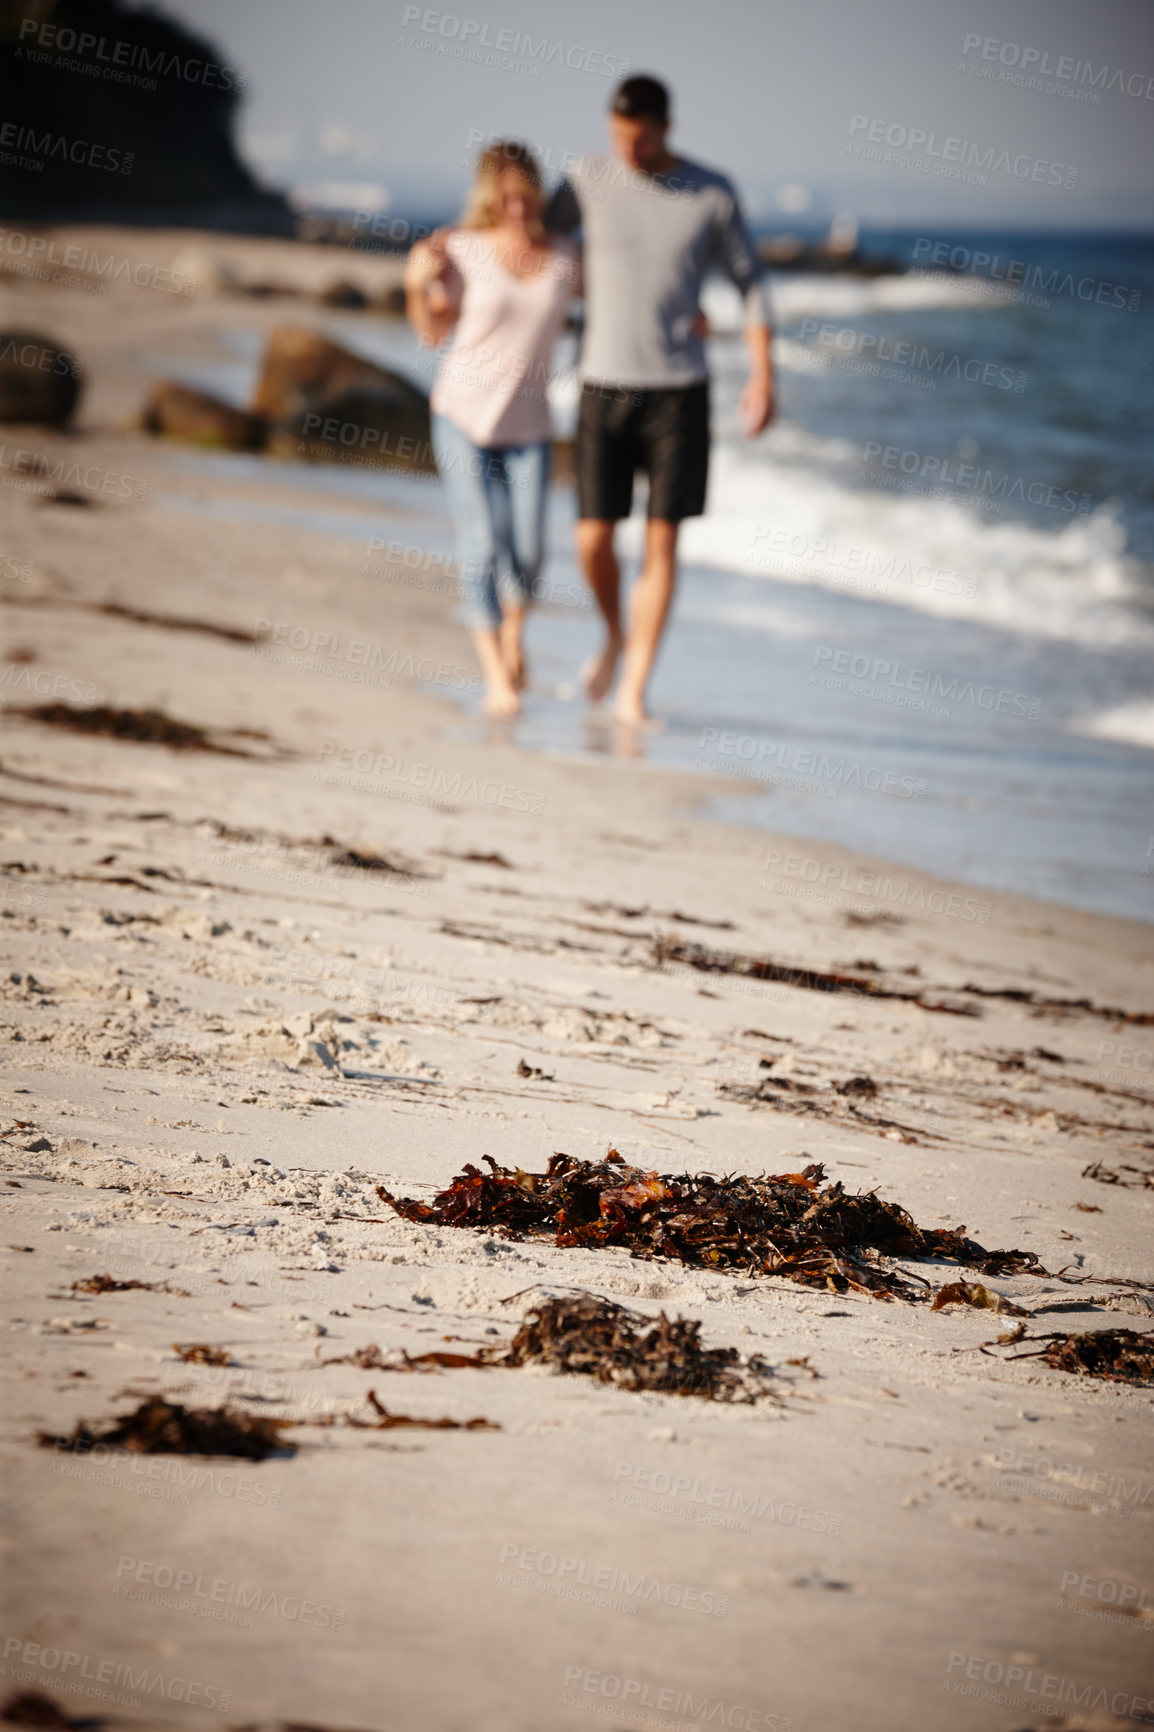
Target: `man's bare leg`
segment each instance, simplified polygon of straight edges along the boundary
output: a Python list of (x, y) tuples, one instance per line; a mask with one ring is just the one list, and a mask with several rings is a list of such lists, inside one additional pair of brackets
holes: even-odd
[(620, 572), (614, 548), (614, 521), (582, 518), (576, 526), (576, 545), (579, 559), (606, 626), (606, 640), (602, 650), (585, 664), (581, 674), (582, 683), (590, 702), (599, 703), (611, 688), (624, 642), (620, 616)]
[(636, 725), (646, 722), (645, 692), (656, 658), (674, 594), (676, 575), (676, 556), (679, 525), (676, 521), (651, 519), (647, 522), (644, 564), (631, 595), (629, 632), (625, 647), (623, 672), (614, 712), (618, 720)]

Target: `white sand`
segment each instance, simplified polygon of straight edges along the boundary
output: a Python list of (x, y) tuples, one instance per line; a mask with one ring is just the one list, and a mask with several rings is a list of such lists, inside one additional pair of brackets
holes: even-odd
[[(142, 398), (149, 351), (213, 358), (224, 332), (317, 315), (306, 308), (117, 288), (105, 297), (14, 282), (7, 317), (73, 343), (93, 375), (76, 435), (4, 428), (4, 700), (159, 704), (183, 721), (266, 733), (239, 758), (94, 739), (5, 718), (3, 796), (6, 1247), (0, 1256), (9, 1325), (3, 1446), (11, 1581), (2, 1674), (138, 1726), (274, 1723), (482, 1732), (638, 1724), (951, 1729), (1138, 1725), (1151, 1678), (1154, 1492), (1149, 1393), (971, 1352), (1012, 1322), (983, 1311), (947, 1311), (400, 1221), (375, 1196), (375, 1185), (426, 1197), (482, 1155), (540, 1170), (554, 1150), (671, 1170), (790, 1171), (818, 1159), (851, 1190), (876, 1187), (926, 1226), (963, 1223), (983, 1245), (1029, 1248), (1050, 1268), (1150, 1280), (1151, 1192), (1082, 1179), (1085, 1166), (1149, 1168), (1152, 1029), (960, 994), (968, 984), (1145, 1011), (1152, 1003), (1151, 928), (984, 892), (988, 922), (964, 917), (976, 893), (894, 867), (904, 919), (859, 930), (760, 859), (766, 847), (853, 872), (866, 866), (839, 850), (709, 825), (693, 814), (710, 783), (625, 762), (559, 765), (484, 736), (443, 693), (405, 674), (425, 658), (473, 671), (444, 596), (362, 577), (365, 539), (278, 528), (191, 509), (207, 489), (181, 451), (118, 426)], [(404, 1377), (317, 1362), (371, 1343), (417, 1351), (505, 1340), (537, 1297), (573, 1287), (703, 1320), (708, 1341), (763, 1353), (778, 1369), (785, 1405), (732, 1408), (502, 1369)], [(113, 1456), (103, 1462), (34, 1448), (34, 1434), (128, 1411), (145, 1392), (299, 1418), (362, 1412), (369, 1387), (394, 1411), (491, 1419), (501, 1430), (449, 1433), (302, 1428), (296, 1458), (252, 1463)], [(940, 990), (977, 1017), (649, 966), (656, 931), (814, 969), (873, 959), (894, 988)], [(242, 645), (87, 610), (106, 601), (249, 630), (263, 617), (379, 646), (375, 685), (263, 658)], [(1119, 1285), (987, 1277), (1043, 1330), (1150, 1324), (1147, 1302)], [(134, 480), (89, 510), (45, 505), (11, 468), (15, 448)], [(412, 862), (416, 878), (336, 871), (321, 836)], [(291, 269), (291, 248), (202, 238), (254, 278)], [(717, 1085), (755, 1082), (770, 1073), (816, 1089), (749, 1107)], [(98, 1272), (188, 1290), (77, 1297), (69, 1284)], [(99, 233), (132, 257), (169, 262), (189, 237)], [(286, 497), (274, 465), (266, 482), (212, 481), (210, 503)], [(332, 779), (342, 751), (392, 760), (363, 787)], [(173, 1341), (229, 1348), (230, 1371), (181, 1365)], [(881, 1091), (856, 1119), (832, 1085), (865, 1072)], [(459, 858), (498, 850), (512, 869)]]

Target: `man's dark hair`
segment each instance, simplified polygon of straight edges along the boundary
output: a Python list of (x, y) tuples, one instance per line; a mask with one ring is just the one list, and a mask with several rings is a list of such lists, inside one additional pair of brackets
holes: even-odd
[(670, 112), (670, 100), (668, 88), (658, 79), (645, 75), (636, 75), (625, 79), (615, 91), (610, 108), (611, 113), (627, 119), (653, 118), (662, 124), (668, 124)]

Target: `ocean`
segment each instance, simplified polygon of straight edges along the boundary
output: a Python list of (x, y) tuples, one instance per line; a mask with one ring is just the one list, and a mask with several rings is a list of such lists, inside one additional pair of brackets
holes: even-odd
[[(715, 438), (707, 514), (683, 529), (683, 581), (650, 698), (666, 729), (637, 741), (590, 717), (575, 693), (576, 671), (598, 637), (571, 554), (572, 490), (553, 488), (546, 595), (527, 636), (534, 685), (511, 736), (528, 749), (572, 758), (638, 752), (656, 766), (709, 769), (734, 785), (705, 799), (703, 811), (745, 827), (834, 842), (965, 883), (1143, 919), (1154, 918), (1154, 245), (1145, 236), (863, 233), (864, 252), (911, 262), (910, 273), (872, 276), (773, 274), (779, 419), (765, 437), (746, 442), (736, 416), (745, 363), (735, 293), (722, 283), (707, 286)], [(437, 487), (385, 473), (190, 456), (192, 466), (280, 475), (302, 527), (336, 527), (342, 496), (389, 507), (380, 535), (449, 553), (451, 542)], [(429, 386), (431, 362), (399, 322), (325, 314), (332, 335)], [(560, 344), (552, 398), (559, 433), (571, 430), (577, 399), (574, 338)], [(255, 339), (231, 365), (182, 373), (240, 400), (256, 365)], [(636, 567), (645, 510), (640, 485), (632, 519), (619, 532), (627, 571)], [(493, 725), (466, 713), (453, 732), (481, 733)]]

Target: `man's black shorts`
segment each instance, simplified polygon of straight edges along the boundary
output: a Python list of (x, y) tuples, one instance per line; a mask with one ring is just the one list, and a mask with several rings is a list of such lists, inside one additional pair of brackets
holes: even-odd
[(709, 392), (707, 383), (649, 389), (618, 387), (587, 381), (583, 386), (576, 439), (575, 460), (580, 518), (618, 521), (630, 515), (635, 471), (644, 469), (649, 479), (648, 518), (678, 521), (704, 513), (709, 457)]

